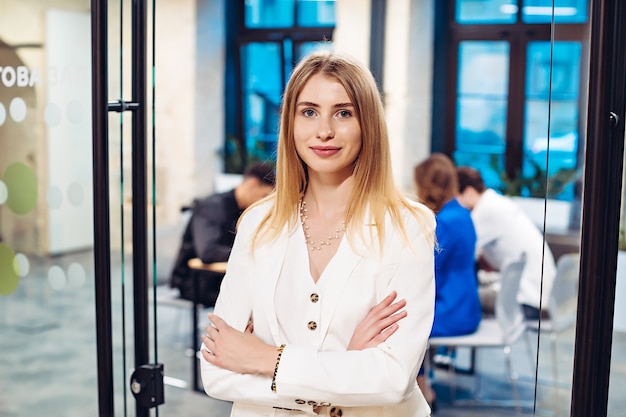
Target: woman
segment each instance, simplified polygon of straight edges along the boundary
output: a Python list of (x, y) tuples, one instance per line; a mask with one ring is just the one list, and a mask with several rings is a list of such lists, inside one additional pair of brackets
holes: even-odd
[[(435, 274), (436, 290), (435, 313), (431, 336), (453, 336), (473, 333), (478, 327), (482, 314), (479, 296), (475, 262), (476, 234), (470, 212), (457, 201), (459, 187), (455, 165), (449, 157), (441, 153), (435, 153), (414, 168), (414, 178), (419, 199), (436, 213), (436, 237), (438, 248), (435, 253)], [(422, 370), (419, 371), (418, 384), (424, 392), (428, 401), (433, 405), (435, 397)]]
[(213, 397), (234, 402), (231, 416), (373, 416), (422, 417), (431, 413), (414, 380), (423, 359), (432, 322), (434, 302), (434, 216), (425, 206), (407, 200), (393, 183), (387, 131), (380, 97), (371, 72), (348, 56), (327, 51), (310, 54), (296, 66), (284, 93), (277, 151), (276, 192), (243, 213), (220, 292), (202, 346), (202, 378), (206, 392)]

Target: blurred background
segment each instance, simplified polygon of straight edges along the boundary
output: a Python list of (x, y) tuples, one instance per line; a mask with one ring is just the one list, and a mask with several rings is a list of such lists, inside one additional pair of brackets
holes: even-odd
[[(147, 215), (149, 361), (165, 363), (165, 404), (150, 413), (185, 416), (228, 416), (230, 404), (211, 399), (194, 388), (192, 333), (194, 306), (167, 296), (166, 286), (188, 216), (184, 211), (197, 199), (232, 186), (249, 163), (274, 160), (281, 94), (294, 64), (309, 51), (320, 48), (348, 51), (369, 66), (378, 82), (385, 106), (391, 140), (394, 176), (407, 195), (414, 194), (413, 167), (433, 152), (446, 152), (457, 164), (477, 167), (488, 186), (514, 198), (540, 228), (557, 259), (580, 249), (590, 56), (590, 0), (163, 0), (146, 2), (145, 15), (137, 15), (132, 2), (108, 0), (107, 50), (92, 51), (94, 3), (86, 0), (0, 0), (0, 415), (9, 417), (38, 415), (65, 416), (97, 415), (99, 392), (96, 326), (110, 317), (96, 306), (95, 242), (103, 237), (94, 232), (94, 205), (101, 190), (93, 190), (94, 162), (100, 158), (108, 163), (108, 209), (113, 377), (108, 381), (115, 396), (115, 415), (138, 414), (128, 383), (134, 364), (133, 280), (137, 270), (133, 269), (133, 208), (144, 203)], [(548, 335), (531, 335), (530, 347), (537, 351), (538, 372), (529, 361), (534, 355), (521, 338), (513, 347), (515, 379), (519, 381), (522, 408), (461, 407), (448, 395), (450, 386), (442, 368), (435, 388), (440, 394), (438, 415), (569, 415), (575, 332), (573, 324), (556, 338), (558, 353), (554, 356)], [(109, 112), (106, 153), (93, 147), (92, 53), (99, 54), (106, 64), (108, 102), (132, 101), (136, 78), (131, 46), (138, 19), (146, 26), (147, 201), (137, 201), (130, 183), (136, 179), (131, 112)], [(615, 391), (626, 378), (626, 264), (618, 257), (609, 416), (626, 416), (626, 402)], [(512, 399), (503, 357), (488, 352), (481, 368), (483, 397)], [(459, 395), (473, 396), (474, 375), (460, 375)], [(198, 312), (201, 323), (206, 310)]]

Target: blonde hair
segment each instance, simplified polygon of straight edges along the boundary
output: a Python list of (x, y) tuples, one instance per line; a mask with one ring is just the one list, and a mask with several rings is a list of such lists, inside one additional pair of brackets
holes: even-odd
[[(401, 215), (401, 208), (407, 208), (420, 223), (426, 234), (431, 239), (435, 231), (426, 229), (426, 209), (415, 205), (406, 198), (395, 185), (392, 174), (389, 141), (383, 106), (376, 83), (370, 71), (346, 54), (327, 51), (315, 51), (301, 60), (294, 69), (283, 95), (277, 148), (276, 181), (275, 191), (269, 198), (273, 199), (273, 205), (258, 227), (252, 243), (278, 237), (285, 227), (289, 230), (297, 224), (299, 202), (308, 184), (307, 167), (297, 153), (294, 138), (294, 122), (297, 100), (306, 83), (313, 75), (322, 74), (338, 81), (344, 88), (353, 105), (361, 128), (362, 146), (353, 169), (354, 188), (346, 210), (346, 231), (357, 231), (363, 239), (363, 222), (371, 223), (376, 227), (381, 251), (384, 238), (384, 219), (386, 212), (390, 214), (393, 225), (407, 238)], [(368, 212), (370, 219), (364, 219)], [(349, 235), (350, 240), (355, 236)]]

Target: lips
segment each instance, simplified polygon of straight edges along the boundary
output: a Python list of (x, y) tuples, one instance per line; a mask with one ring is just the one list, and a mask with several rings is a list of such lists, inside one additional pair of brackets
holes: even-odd
[(325, 147), (317, 146), (315, 147), (311, 147), (311, 150), (317, 155), (323, 157), (329, 157), (334, 155), (338, 153), (341, 149), (340, 147)]

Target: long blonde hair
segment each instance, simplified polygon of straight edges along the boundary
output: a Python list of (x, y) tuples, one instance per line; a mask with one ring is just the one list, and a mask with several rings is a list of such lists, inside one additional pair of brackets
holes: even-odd
[[(391, 217), (393, 225), (407, 238), (401, 215), (401, 209), (406, 208), (417, 218), (429, 239), (433, 237), (435, 231), (427, 229), (426, 210), (409, 202), (395, 185), (392, 174), (389, 141), (383, 106), (375, 81), (370, 71), (346, 54), (327, 51), (316, 51), (303, 58), (294, 69), (283, 95), (277, 148), (276, 187), (272, 195), (273, 205), (258, 227), (252, 243), (278, 237), (285, 227), (289, 230), (297, 224), (299, 202), (308, 185), (308, 174), (306, 165), (297, 153), (294, 138), (294, 121), (298, 97), (310, 78), (319, 73), (337, 80), (345, 89), (353, 105), (361, 127), (362, 147), (354, 165), (354, 186), (346, 211), (346, 230), (358, 232), (363, 239), (363, 221), (375, 225), (381, 250), (384, 237), (384, 218), (387, 211)], [(368, 212), (370, 217), (365, 219)]]

